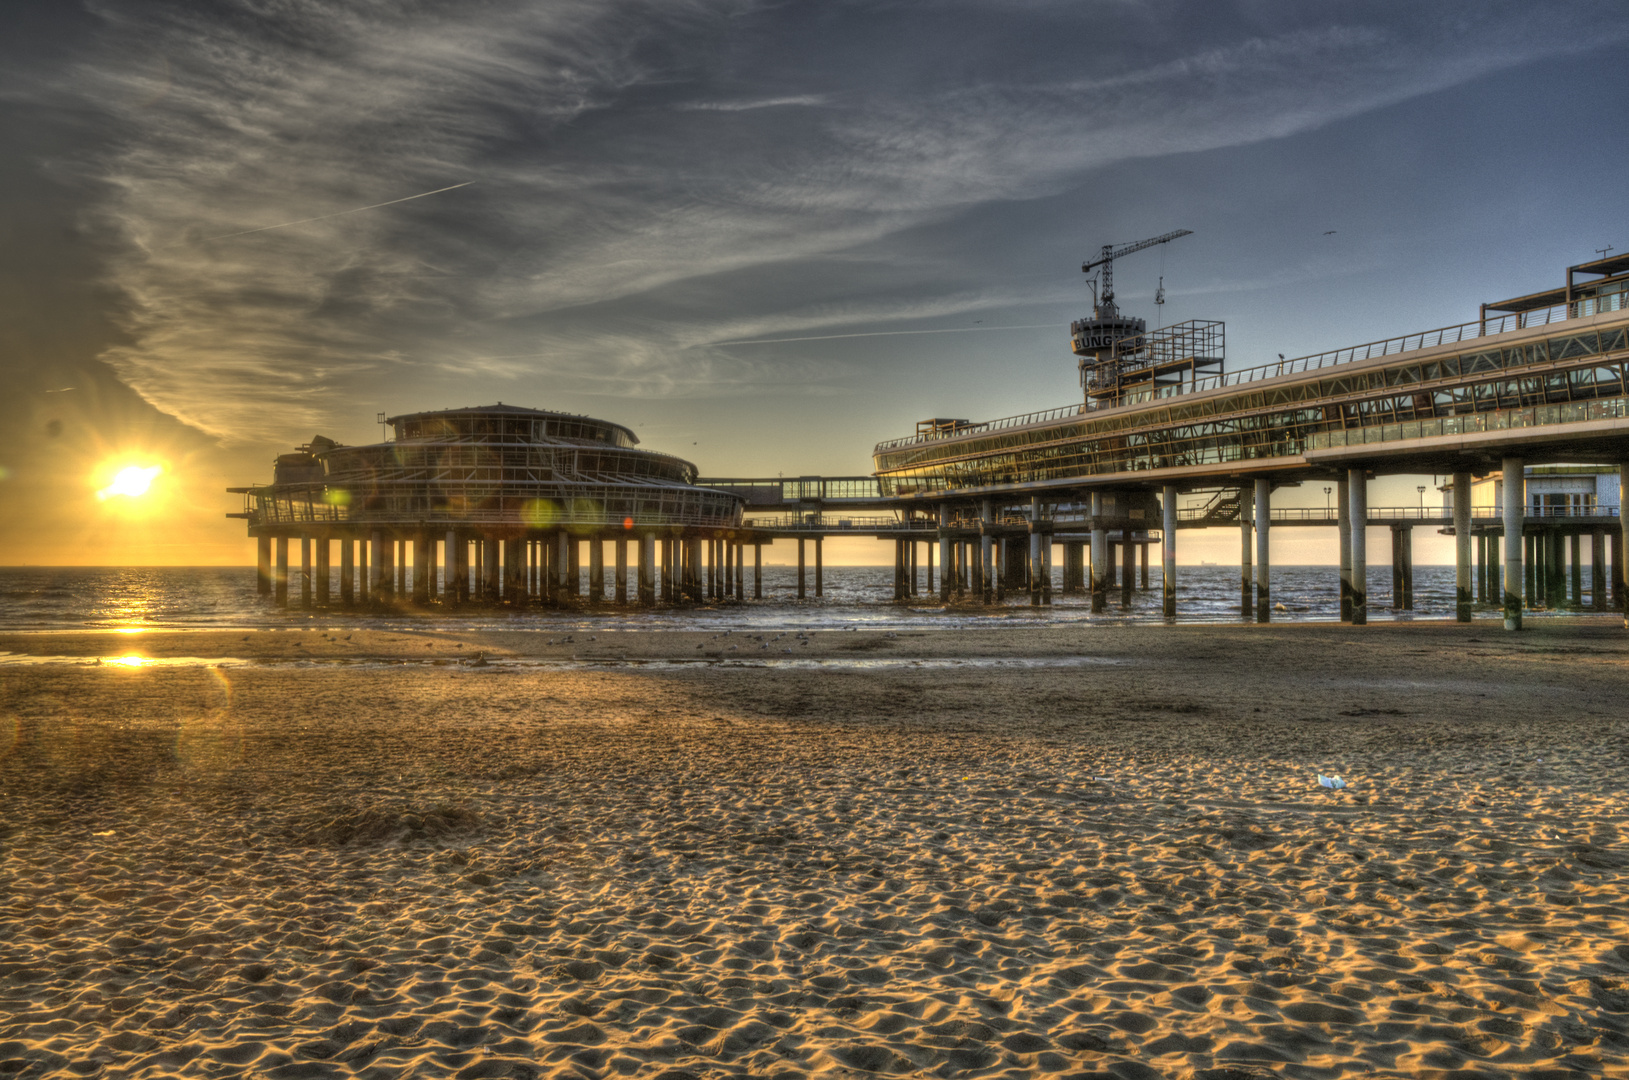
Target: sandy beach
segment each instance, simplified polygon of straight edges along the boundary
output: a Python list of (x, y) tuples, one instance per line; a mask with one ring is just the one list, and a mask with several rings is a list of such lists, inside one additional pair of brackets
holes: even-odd
[[(1629, 1075), (1629, 852), (1624, 845), (1629, 635), (1608, 621), (1553, 619), (1511, 636), (1486, 625), (1156, 626), (769, 634), (299, 631), (0, 635), (0, 652), (50, 661), (0, 664), (0, 1076), (520, 1077), (893, 1075), (1171, 1078)], [(1319, 787), (1319, 773), (1346, 778), (1344, 791)]]

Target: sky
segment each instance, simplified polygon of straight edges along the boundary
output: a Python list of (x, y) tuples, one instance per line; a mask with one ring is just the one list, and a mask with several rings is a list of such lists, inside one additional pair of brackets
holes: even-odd
[[(604, 416), (715, 477), (870, 473), (872, 447), (932, 415), (991, 419), (1080, 400), (1066, 324), (1091, 308), (1080, 264), (1102, 246), (1190, 228), (1193, 235), (1115, 263), (1120, 307), (1155, 322), (1224, 319), (1230, 369), (1473, 319), (1479, 303), (1560, 285), (1565, 267), (1629, 245), (1622, 205), (1629, 141), (1622, 63), (1629, 7), (1589, 2), (1136, 2), (1132, 0), (758, 3), (741, 0), (551, 0), (547, 3), (233, 0), (204, 4), (12, 0), (0, 57), (0, 365), (0, 564), (243, 564), (253, 558), (230, 486), (269, 480), (271, 457), (321, 434), (349, 443), (377, 440), (376, 414), (501, 402)], [(1330, 561), (1333, 534), (1275, 538), (1281, 563)], [(121, 467), (162, 466), (149, 496), (97, 498)], [(1183, 533), (1184, 561), (1237, 559), (1236, 535)], [(1383, 479), (1370, 505), (1413, 505), (1429, 476)], [(830, 561), (887, 561), (867, 544), (847, 544)], [(1278, 493), (1283, 504), (1323, 505), (1312, 487)], [(1434, 536), (1419, 544), (1416, 562), (1450, 559)]]

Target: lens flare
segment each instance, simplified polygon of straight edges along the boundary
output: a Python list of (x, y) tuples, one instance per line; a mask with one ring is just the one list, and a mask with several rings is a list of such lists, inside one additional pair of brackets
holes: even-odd
[(148, 467), (130, 466), (120, 470), (109, 485), (97, 492), (98, 499), (105, 500), (117, 496), (137, 498), (147, 494), (153, 481), (162, 471), (162, 466), (152, 466)]

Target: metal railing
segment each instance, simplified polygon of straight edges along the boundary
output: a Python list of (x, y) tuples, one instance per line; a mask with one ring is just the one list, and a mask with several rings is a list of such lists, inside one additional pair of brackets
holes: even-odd
[[(874, 476), (848, 477), (813, 477), (788, 478), (701, 478), (695, 481), (696, 486), (732, 492), (747, 499), (748, 504), (765, 501), (791, 502), (848, 499), (878, 499), (883, 497), (878, 479)], [(773, 493), (771, 499), (753, 498)]]
[[(1390, 355), (1407, 352), (1545, 325), (1574, 317), (1579, 301), (1532, 311), (1482, 319), (1421, 332), (1412, 333), (1227, 373), (1197, 378), (1190, 383), (1187, 392), (1197, 392)], [(1157, 396), (1175, 396), (1173, 392), (1162, 391)]]
[[(1408, 506), (1404, 507), (1368, 507), (1367, 514), (1369, 521), (1415, 521), (1452, 524), (1453, 516), (1451, 508)], [(1531, 506), (1524, 511), (1524, 520), (1618, 519), (1619, 507), (1598, 506), (1567, 508)], [(1339, 510), (1334, 508), (1272, 508), (1270, 520), (1276, 522), (1337, 521)], [(1179, 508), (1178, 519), (1182, 521), (1200, 521), (1210, 519), (1213, 513), (1208, 508)], [(1472, 507), (1472, 518), (1479, 521), (1502, 520), (1502, 511), (1497, 507)], [(1238, 523), (1235, 516), (1229, 522)]]
[(859, 533), (881, 531), (928, 530), (937, 529), (937, 524), (923, 518), (909, 523), (894, 515), (841, 515), (793, 514), (789, 515), (756, 515), (744, 522), (744, 527), (780, 531), (853, 531)]
[[(1138, 400), (1156, 400), (1360, 361), (1546, 325), (1580, 316), (1587, 301), (1574, 301), (1571, 305), (1563, 304), (1533, 311), (1488, 318), (1299, 357), (1229, 373), (1207, 376), (1138, 396)], [(952, 433), (921, 433), (879, 443), (875, 448), (878, 452), (931, 441), (1067, 418), (1093, 411), (1085, 405), (1073, 405), (963, 426)]]

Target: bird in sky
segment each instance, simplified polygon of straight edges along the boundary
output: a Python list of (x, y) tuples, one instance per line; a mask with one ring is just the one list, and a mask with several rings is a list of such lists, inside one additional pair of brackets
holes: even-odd
[(1335, 230), (1328, 230), (1323, 233), (1324, 236), (1335, 235), (1337, 231)]
[(62, 393), (72, 391), (78, 388), (75, 387), (62, 387), (64, 388), (48, 389), (43, 392), (49, 394)]

